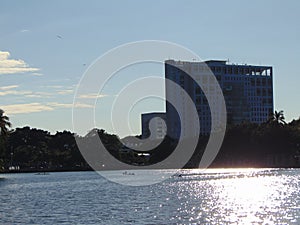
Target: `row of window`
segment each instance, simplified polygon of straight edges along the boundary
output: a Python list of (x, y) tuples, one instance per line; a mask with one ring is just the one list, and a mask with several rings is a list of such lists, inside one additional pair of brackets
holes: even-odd
[(272, 89), (256, 89), (256, 95), (259, 96), (268, 96), (266, 95), (271, 96), (272, 96)]
[[(229, 82), (229, 83), (233, 81), (239, 81), (249, 86), (272, 86), (272, 79), (263, 78), (259, 78), (249, 79), (244, 77), (238, 76), (224, 76), (225, 81)], [(202, 75), (204, 76), (196, 76), (196, 80), (202, 82), (200, 83), (205, 85), (208, 84), (214, 84), (215, 81), (213, 77), (210, 77), (206, 75)], [(184, 77), (182, 74), (179, 78), (178, 82), (184, 84)], [(222, 80), (222, 76), (220, 75), (215, 75), (216, 78), (219, 82), (220, 84)]]
[[(211, 66), (210, 69), (213, 73), (233, 74), (251, 75), (255, 75), (270, 76), (271, 74), (271, 68), (266, 69), (266, 68), (254, 68), (247, 67), (231, 66), (221, 67), (215, 66)], [(197, 65), (193, 65), (193, 71), (198, 72), (208, 72), (209, 70), (207, 66)]]
[(265, 85), (271, 86), (272, 84), (272, 79), (261, 78), (257, 78), (255, 79), (251, 79), (251, 86), (267, 86)]
[[(251, 91), (249, 91), (247, 95), (250, 96), (269, 96), (269, 97), (273, 96), (273, 92), (271, 88), (265, 89), (258, 88), (256, 89)], [(215, 87), (213, 86), (205, 86), (204, 89), (204, 91), (209, 91), (213, 92), (215, 91)], [(203, 95), (203, 92), (202, 92), (200, 87), (196, 87), (195, 90), (195, 95)], [(232, 91), (233, 87), (231, 86), (227, 86), (223, 88), (226, 91)], [(184, 84), (180, 83), (181, 87), (185, 88), (184, 87)], [(254, 98), (250, 99), (251, 100), (255, 100)], [(221, 94), (219, 91), (217, 94)], [(260, 99), (259, 97), (257, 100)]]
[(272, 109), (270, 108), (263, 108), (265, 107), (261, 108), (254, 107), (253, 109), (252, 107), (252, 111), (257, 112), (267, 112), (265, 113), (272, 111)]
[(267, 121), (267, 118), (254, 118), (253, 117), (252, 122), (257, 123), (263, 123)]

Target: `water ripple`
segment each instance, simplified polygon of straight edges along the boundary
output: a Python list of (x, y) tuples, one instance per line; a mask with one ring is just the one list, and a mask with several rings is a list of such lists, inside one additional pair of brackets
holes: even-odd
[[(216, 170), (212, 169), (207, 171), (193, 170), (182, 170), (178, 175), (171, 178), (163, 183), (149, 186), (135, 187), (122, 186), (108, 181), (102, 178), (95, 172), (53, 173), (48, 176), (39, 176), (32, 174), (1, 174), (0, 185), (1, 192), (0, 199), (0, 224), (201, 224), (300, 224), (300, 218), (300, 169), (236, 169)], [(129, 179), (136, 179), (132, 175)], [(156, 171), (163, 174), (165, 171)]]

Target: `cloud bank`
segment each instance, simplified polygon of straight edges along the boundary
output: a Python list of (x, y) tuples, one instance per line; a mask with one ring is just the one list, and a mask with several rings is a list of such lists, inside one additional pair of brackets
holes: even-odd
[(16, 104), (1, 106), (7, 115), (21, 114), (26, 113), (40, 112), (45, 111), (51, 111), (55, 109), (49, 106), (38, 103), (26, 103), (24, 104)]
[(25, 90), (18, 90), (16, 89), (20, 86), (18, 85), (10, 85), (8, 86), (0, 86), (0, 97), (1, 97), (9, 95), (13, 95), (26, 97), (33, 98), (48, 98), (52, 96), (53, 94), (54, 93), (40, 92), (36, 92)]
[(37, 68), (29, 67), (27, 63), (24, 61), (20, 59), (9, 59), (10, 57), (10, 53), (6, 51), (0, 51), (0, 75), (6, 74), (14, 74), (28, 72), (35, 72), (39, 71), (39, 68)]
[(108, 96), (104, 94), (90, 93), (88, 94), (83, 94), (78, 97), (78, 98), (83, 99), (94, 99), (106, 97)]
[(1, 105), (1, 107), (0, 108), (4, 110), (7, 115), (23, 114), (39, 112), (50, 111), (63, 108), (73, 108), (71, 107), (78, 108), (93, 108), (93, 105), (86, 104), (82, 103), (78, 103), (74, 105), (71, 103), (65, 103), (51, 102), (49, 103), (43, 103), (45, 104), (39, 103), (29, 103), (19, 104), (5, 105)]

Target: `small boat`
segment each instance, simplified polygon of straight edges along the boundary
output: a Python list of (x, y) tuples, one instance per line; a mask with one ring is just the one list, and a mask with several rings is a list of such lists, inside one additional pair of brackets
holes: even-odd
[(126, 171), (121, 174), (125, 175), (136, 175), (134, 173), (128, 172)]

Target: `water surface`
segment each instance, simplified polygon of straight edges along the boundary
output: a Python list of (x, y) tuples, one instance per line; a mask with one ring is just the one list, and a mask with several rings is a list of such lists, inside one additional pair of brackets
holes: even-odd
[[(211, 169), (206, 171), (194, 170), (180, 170), (180, 176), (175, 176), (162, 183), (145, 186), (125, 186), (108, 181), (95, 172), (79, 172), (51, 173), (47, 175), (23, 174), (0, 174), (0, 224), (300, 224), (300, 169), (225, 169), (221, 170)], [(136, 175), (130, 176), (124, 176), (121, 171), (114, 171), (113, 175), (122, 179), (137, 179)], [(156, 171), (156, 173), (164, 173), (164, 171)]]

